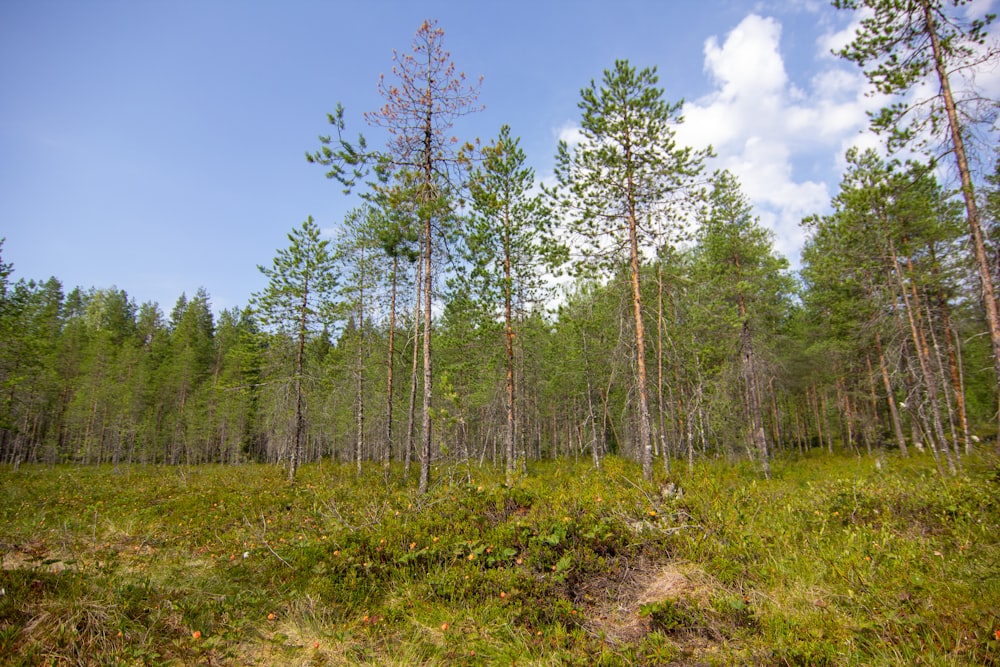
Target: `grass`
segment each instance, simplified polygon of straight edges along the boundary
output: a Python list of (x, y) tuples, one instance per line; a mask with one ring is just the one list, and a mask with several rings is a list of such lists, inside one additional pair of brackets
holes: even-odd
[(1000, 470), (995, 459), (969, 458), (962, 477), (941, 480), (929, 458), (859, 458), (820, 454), (775, 460), (773, 480), (761, 480), (751, 466), (706, 462), (672, 479), (676, 489), (641, 482), (636, 466), (611, 458), (599, 473), (583, 462), (537, 462), (513, 488), (504, 487), (502, 470), (440, 469), (437, 483), (424, 498), (373, 468), (359, 479), (351, 467), (324, 463), (304, 467), (295, 486), (287, 485), (284, 470), (268, 466), (0, 468), (0, 663), (12, 665), (163, 665), (531, 664), (822, 665), (1000, 665)]

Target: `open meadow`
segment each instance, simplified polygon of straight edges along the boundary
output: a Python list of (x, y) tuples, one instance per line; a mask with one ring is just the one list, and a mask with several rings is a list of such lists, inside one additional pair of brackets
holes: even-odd
[(957, 478), (939, 477), (928, 454), (908, 459), (825, 454), (774, 460), (772, 480), (764, 480), (749, 463), (708, 462), (675, 471), (672, 482), (643, 483), (637, 466), (611, 457), (598, 472), (589, 461), (531, 462), (526, 475), (507, 488), (501, 469), (460, 466), (438, 469), (429, 493), (420, 497), (395, 468), (389, 484), (374, 466), (358, 478), (353, 467), (326, 462), (304, 466), (293, 486), (282, 468), (268, 465), (144, 467), (9, 466), (0, 469), (0, 662), (6, 665), (321, 665), (376, 664), (981, 665), (1000, 665), (1000, 470), (994, 457), (969, 457)]

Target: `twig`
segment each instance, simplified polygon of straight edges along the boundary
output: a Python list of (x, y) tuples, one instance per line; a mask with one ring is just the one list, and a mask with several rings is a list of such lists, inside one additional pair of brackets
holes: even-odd
[[(293, 567), (284, 559), (271, 547), (266, 538), (266, 520), (263, 511), (261, 513), (262, 526), (263, 528), (260, 537), (261, 541), (264, 545), (281, 563), (290, 568)], [(249, 520), (248, 522), (244, 516), (244, 521), (249, 527)]]

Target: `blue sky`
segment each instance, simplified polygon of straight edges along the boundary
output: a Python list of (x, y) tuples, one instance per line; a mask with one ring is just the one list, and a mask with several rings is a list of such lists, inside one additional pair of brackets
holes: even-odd
[(728, 167), (737, 173), (763, 222), (776, 231), (778, 248), (795, 262), (803, 238), (796, 224), (806, 214), (823, 212), (836, 189), (847, 146), (873, 142), (863, 134), (866, 111), (877, 102), (865, 96), (860, 72), (828, 54), (857, 18), (819, 1), (643, 0), (370, 1), (366, 2), (221, 0), (123, 1), (12, 0), (0, 4), (0, 229), (4, 261), (14, 262), (15, 278), (60, 278), (65, 288), (118, 286), (139, 302), (156, 301), (168, 314), (178, 296), (205, 287), (216, 310), (247, 304), (250, 294), (265, 286), (257, 264), (269, 265), (277, 248), (287, 245), (286, 233), (311, 214), (323, 228), (333, 228), (356, 203), (303, 157), (328, 130), (324, 116), (340, 102), (346, 106), (349, 135), (362, 130), (376, 146), (383, 137), (363, 124), (362, 113), (381, 106), (376, 87), (380, 73), (390, 73), (392, 50), (406, 51), (424, 18), (437, 19), (457, 67), (472, 77), (483, 76), (483, 112), (458, 120), (456, 135), (489, 141), (506, 122), (519, 137), (539, 179), (550, 177), (558, 138), (573, 136), (580, 89), (622, 57), (639, 66), (657, 65), (667, 100), (686, 99), (682, 138), (698, 148), (712, 142), (719, 156), (710, 167)]

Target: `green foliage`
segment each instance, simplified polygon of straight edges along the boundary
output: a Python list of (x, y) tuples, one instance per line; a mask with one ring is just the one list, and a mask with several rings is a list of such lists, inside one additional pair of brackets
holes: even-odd
[[(834, 0), (833, 5), (840, 9), (867, 10), (867, 14), (861, 18), (861, 28), (850, 43), (835, 53), (859, 65), (876, 91), (888, 95), (904, 95), (932, 76), (936, 76), (939, 63), (944, 72), (954, 72), (995, 59), (995, 47), (982, 48), (988, 40), (988, 28), (996, 15), (990, 14), (980, 18), (968, 19), (964, 10), (965, 0), (931, 0), (901, 4), (892, 0)], [(926, 143), (925, 131), (937, 136), (947, 132), (948, 124), (942, 91), (938, 91), (928, 106), (926, 99), (891, 103), (872, 116), (872, 129), (889, 135), (888, 142), (890, 149), (898, 149), (915, 140)], [(931, 34), (940, 46), (939, 54), (935, 53)]]
[(635, 362), (633, 380), (638, 397), (636, 446), (646, 480), (651, 478), (653, 449), (643, 311), (641, 269), (644, 253), (672, 239), (694, 192), (694, 183), (712, 149), (696, 150), (676, 143), (675, 126), (682, 121), (681, 104), (665, 102), (655, 67), (638, 70), (625, 60), (617, 60), (613, 69), (605, 70), (600, 87), (595, 81), (581, 90), (581, 140), (571, 148), (564, 140), (558, 144), (555, 169), (556, 188), (546, 191), (560, 215), (565, 235), (578, 246), (571, 262), (575, 275), (592, 278), (603, 278), (627, 266), (630, 290)]
[(730, 413), (735, 406), (742, 408), (740, 416), (712, 418), (711, 427), (712, 436), (721, 441), (734, 443), (747, 442), (764, 463), (765, 472), (769, 448), (763, 437), (763, 408), (774, 389), (777, 374), (769, 361), (778, 357), (778, 349), (787, 333), (787, 324), (796, 290), (786, 259), (775, 253), (773, 236), (755, 217), (737, 179), (729, 171), (715, 173), (705, 204), (698, 213), (699, 227), (695, 235), (696, 244), (691, 252), (689, 274), (693, 285), (680, 306), (687, 315), (683, 335), (690, 336), (699, 374), (693, 381), (700, 391), (726, 400), (709, 405)]
[(543, 273), (563, 251), (551, 237), (551, 215), (540, 196), (530, 194), (535, 185), (534, 171), (527, 165), (527, 157), (509, 126), (504, 125), (496, 139), (483, 149), (483, 163), (470, 177), (472, 213), (466, 232), (465, 260), (470, 264), (469, 278), (480, 303), (488, 317), (493, 318), (510, 302), (518, 312), (523, 312), (524, 304), (539, 300), (543, 295)]
[(581, 141), (572, 147), (563, 140), (557, 150), (555, 173), (558, 187), (548, 192), (570, 233), (579, 237), (586, 251), (572, 259), (575, 272), (581, 275), (604, 275), (629, 258), (629, 233), (638, 234), (637, 243), (640, 248), (660, 243), (670, 235), (664, 225), (678, 219), (693, 190), (693, 181), (701, 171), (704, 159), (712, 154), (710, 149), (697, 150), (676, 144), (675, 128), (682, 120), (682, 104), (664, 101), (655, 67), (639, 69), (620, 59), (612, 69), (605, 70), (600, 85), (593, 81), (581, 91)]
[(301, 225), (288, 234), (289, 246), (278, 250), (271, 267), (257, 266), (268, 280), (266, 289), (252, 297), (253, 308), (263, 324), (276, 327), (280, 331), (289, 332), (297, 338), (335, 319), (330, 298), (337, 284), (336, 274), (332, 271), (334, 258), (327, 239), (322, 239), (319, 227), (310, 216)]
[(667, 599), (645, 604), (640, 606), (639, 614), (649, 618), (654, 629), (669, 632), (685, 628), (691, 626), (695, 620), (675, 600)]
[(774, 233), (765, 228), (753, 214), (752, 207), (741, 190), (739, 182), (728, 170), (714, 174), (707, 202), (700, 211), (691, 274), (699, 288), (705, 290), (706, 296), (697, 300), (700, 306), (711, 312), (709, 318), (718, 320), (720, 328), (731, 328), (730, 338), (734, 338), (748, 317), (753, 320), (753, 329), (769, 333), (774, 332), (787, 316), (795, 286), (788, 269), (788, 261), (774, 251)]
[(501, 470), (476, 469), (473, 482), (441, 483), (425, 496), (384, 481), (375, 466), (356, 479), (347, 465), (305, 465), (293, 487), (274, 466), (134, 467), (0, 467), (0, 589), (0, 644), (9, 663), (57, 662), (246, 664), (256, 662), (335, 662), (347, 654), (358, 662), (538, 662), (626, 664), (636, 661), (697, 659), (710, 664), (894, 664), (919, 659), (950, 664), (995, 665), (1000, 602), (1000, 478), (995, 461), (969, 460), (963, 478), (939, 479), (927, 459), (812, 457), (776, 460), (773, 480), (761, 481), (752, 470), (716, 463), (699, 465), (682, 481), (684, 494), (667, 497), (639, 481), (637, 466), (610, 457), (599, 475), (587, 464), (537, 463), (519, 486), (506, 487)]

